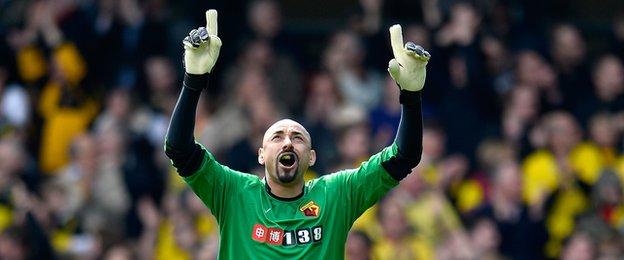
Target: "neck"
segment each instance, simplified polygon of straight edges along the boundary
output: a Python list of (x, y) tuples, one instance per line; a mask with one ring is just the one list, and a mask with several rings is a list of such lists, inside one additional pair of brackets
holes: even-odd
[(303, 195), (304, 189), (304, 184), (303, 179), (299, 180), (295, 180), (294, 184), (286, 185), (282, 184), (275, 181), (270, 178), (266, 178), (266, 189), (269, 194), (274, 197), (281, 200), (295, 200), (299, 198)]

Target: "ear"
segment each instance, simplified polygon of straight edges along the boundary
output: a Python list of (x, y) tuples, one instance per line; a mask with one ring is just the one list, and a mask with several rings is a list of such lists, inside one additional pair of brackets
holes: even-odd
[(310, 153), (309, 166), (313, 166), (315, 164), (316, 160), (316, 154), (315, 150), (311, 150)]
[(260, 165), (264, 165), (265, 164), (265, 160), (263, 154), (263, 148), (259, 148), (258, 151), (258, 161)]

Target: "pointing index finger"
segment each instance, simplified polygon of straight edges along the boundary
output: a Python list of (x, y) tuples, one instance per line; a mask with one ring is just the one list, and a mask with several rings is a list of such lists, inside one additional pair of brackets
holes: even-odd
[(211, 9), (205, 12), (206, 19), (206, 28), (208, 32), (209, 35), (214, 35), (216, 36), (218, 31), (217, 18), (217, 12), (215, 9)]
[(394, 25), (389, 28), (390, 34), (390, 38), (392, 50), (395, 58), (399, 59), (402, 55), (403, 45), (403, 40), (402, 29), (401, 25), (397, 24)]

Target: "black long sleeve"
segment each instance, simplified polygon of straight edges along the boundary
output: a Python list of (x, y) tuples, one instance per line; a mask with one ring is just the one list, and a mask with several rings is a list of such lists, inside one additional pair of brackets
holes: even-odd
[(382, 162), (382, 165), (393, 178), (399, 181), (406, 177), (411, 172), (412, 168), (416, 167), (420, 161), (422, 152), (422, 134), (423, 130), (421, 100), (421, 91), (414, 92), (412, 91), (401, 90), (400, 96), (400, 100), (402, 107), (401, 117), (399, 127), (395, 138), (395, 142), (398, 147), (398, 154), (387, 161)]
[(197, 143), (195, 143), (193, 134), (195, 125), (196, 108), (203, 88), (207, 85), (208, 79), (208, 74), (198, 75), (185, 74), (183, 83), (183, 87), (173, 113), (166, 137), (165, 144), (165, 154), (172, 160), (173, 165), (181, 176), (188, 176), (194, 173), (200, 166), (205, 153)]

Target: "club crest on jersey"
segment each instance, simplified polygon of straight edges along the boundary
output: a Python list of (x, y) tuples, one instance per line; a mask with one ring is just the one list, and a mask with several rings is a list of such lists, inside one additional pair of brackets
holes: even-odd
[(301, 210), (305, 216), (312, 217), (318, 217), (320, 212), (320, 207), (317, 205), (316, 205), (314, 201), (311, 201), (309, 202), (300, 208), (300, 212)]

